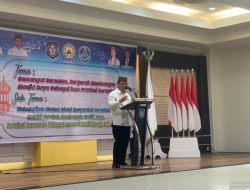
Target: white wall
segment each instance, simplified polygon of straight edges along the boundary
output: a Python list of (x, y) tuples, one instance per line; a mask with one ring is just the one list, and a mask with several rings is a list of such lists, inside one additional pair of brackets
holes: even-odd
[(13, 162), (28, 162), (32, 161), (32, 147), (33, 149), (32, 143), (20, 143), (18, 144), (0, 144), (0, 163)]
[(214, 48), (210, 50), (208, 57), (208, 72), (210, 87), (209, 91), (210, 99), (210, 114), (214, 145), (213, 148), (216, 151), (232, 151), (245, 152), (250, 151), (250, 44), (246, 44), (240, 46), (224, 47)]

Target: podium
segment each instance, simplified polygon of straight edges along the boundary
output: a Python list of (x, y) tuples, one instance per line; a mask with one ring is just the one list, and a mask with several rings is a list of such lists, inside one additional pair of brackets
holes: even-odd
[[(152, 165), (145, 165), (144, 163), (145, 147), (145, 141), (147, 126), (148, 128), (147, 121), (147, 110), (149, 106), (153, 101), (153, 99), (145, 98), (135, 98), (134, 101), (120, 108), (123, 110), (128, 110), (129, 113), (131, 117), (132, 121), (134, 125), (133, 136), (131, 150), (131, 166), (129, 166), (129, 168), (134, 169), (154, 169), (158, 167), (156, 166), (152, 163)], [(134, 110), (134, 117), (131, 111), (132, 110)], [(124, 167), (128, 168), (127, 166)]]

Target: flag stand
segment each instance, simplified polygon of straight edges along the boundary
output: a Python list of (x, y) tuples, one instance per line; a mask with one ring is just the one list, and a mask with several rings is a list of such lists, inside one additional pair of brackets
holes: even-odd
[(170, 148), (168, 153), (168, 157), (170, 158), (181, 157), (200, 157), (200, 153), (198, 145), (198, 142), (196, 137), (191, 137), (189, 138), (171, 138), (170, 141)]
[[(185, 90), (183, 74), (183, 70), (182, 69), (181, 84), (181, 96), (179, 92), (178, 79), (176, 74), (175, 83), (173, 81), (173, 75), (172, 73), (169, 91), (168, 119), (169, 119), (173, 131), (173, 127), (177, 133), (177, 138), (172, 137), (170, 140), (170, 146), (168, 154), (168, 158), (181, 157), (200, 157), (200, 153), (197, 138), (195, 133), (201, 129), (201, 123), (199, 113), (196, 86), (195, 78), (194, 73), (194, 69), (192, 69), (192, 81), (190, 86), (189, 70), (187, 70), (186, 91)], [(179, 138), (180, 127), (182, 124), (182, 129), (188, 129), (188, 138)], [(193, 134), (190, 133), (194, 130)], [(182, 112), (180, 113), (180, 107)], [(179, 119), (182, 118), (182, 120)], [(173, 69), (172, 72), (173, 74)]]

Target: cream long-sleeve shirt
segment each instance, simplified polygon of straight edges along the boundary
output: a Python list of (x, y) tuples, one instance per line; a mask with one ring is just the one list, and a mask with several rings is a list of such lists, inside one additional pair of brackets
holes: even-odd
[(8, 51), (8, 55), (11, 56), (26, 57), (27, 57), (27, 53), (25, 49), (21, 48), (19, 49), (16, 47), (12, 47), (14, 48), (10, 48)]
[[(113, 125), (126, 126), (131, 126), (132, 122), (128, 112), (127, 110), (121, 110), (120, 108), (125, 105), (131, 102), (131, 96), (126, 92), (124, 93), (122, 92), (117, 88), (111, 92), (110, 93), (108, 97), (108, 105), (111, 110), (112, 117), (112, 121)], [(127, 98), (124, 102), (120, 103), (119, 101), (123, 96), (127, 96)]]

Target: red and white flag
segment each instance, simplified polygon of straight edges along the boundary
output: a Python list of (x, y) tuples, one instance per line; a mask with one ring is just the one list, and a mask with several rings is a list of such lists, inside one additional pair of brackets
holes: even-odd
[(193, 103), (193, 111), (194, 123), (195, 129), (194, 127), (195, 132), (198, 132), (201, 128), (201, 123), (199, 111), (198, 106), (197, 91), (195, 78), (193, 73), (192, 75), (191, 88), (191, 95)]
[(191, 132), (192, 131), (195, 129), (194, 121), (193, 108), (193, 103), (192, 99), (191, 94), (190, 79), (188, 75), (187, 77), (186, 86), (187, 101), (187, 105), (188, 119), (188, 128)]
[(177, 120), (177, 124), (178, 132), (182, 131), (182, 122), (181, 107), (181, 100), (179, 88), (178, 81), (178, 77), (176, 73), (175, 81), (175, 85), (176, 99), (176, 106)]
[(176, 105), (176, 95), (174, 85), (174, 80), (172, 75), (171, 79), (169, 91), (169, 95), (168, 108), (168, 115), (169, 125), (173, 127), (176, 132), (178, 132), (177, 123)]
[(182, 121), (183, 129), (186, 130), (188, 129), (187, 112), (188, 107), (187, 105), (187, 101), (185, 87), (183, 74), (181, 77), (181, 105), (182, 117)]

